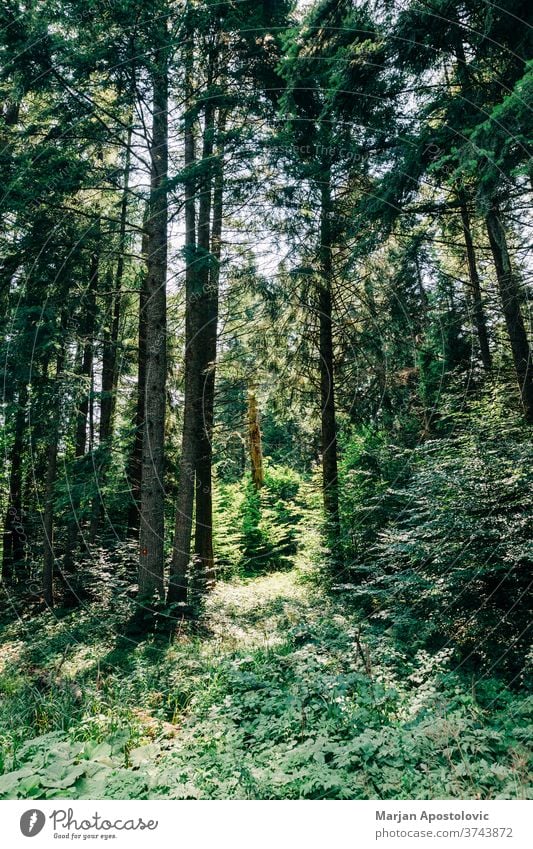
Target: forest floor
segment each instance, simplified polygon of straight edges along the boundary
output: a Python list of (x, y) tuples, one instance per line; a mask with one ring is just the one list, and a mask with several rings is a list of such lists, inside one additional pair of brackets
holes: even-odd
[(142, 639), (125, 636), (133, 602), (129, 598), (89, 604), (74, 611), (45, 612), (1, 628), (0, 663), (0, 741), (3, 753), (0, 798), (523, 798), (529, 796), (527, 743), (531, 738), (531, 699), (509, 691), (502, 682), (469, 677), (454, 669), (451, 651), (409, 653), (384, 629), (366, 625), (346, 600), (323, 593), (306, 570), (293, 570), (216, 584), (199, 627), (184, 626), (170, 639), (167, 632)]

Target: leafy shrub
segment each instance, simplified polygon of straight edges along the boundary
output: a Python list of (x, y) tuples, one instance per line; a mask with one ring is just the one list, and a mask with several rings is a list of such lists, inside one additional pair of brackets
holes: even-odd
[(351, 434), (343, 446), (339, 470), (342, 535), (344, 561), (357, 568), (358, 575), (364, 574), (369, 545), (375, 542), (379, 529), (395, 516), (400, 508), (402, 501), (395, 486), (407, 478), (410, 452), (392, 442), (386, 433), (375, 428), (365, 427)]
[[(428, 440), (411, 453), (409, 479), (393, 493), (401, 509), (385, 523), (367, 552), (368, 580), (355, 594), (371, 614), (390, 621), (404, 641), (435, 646), (453, 644), (464, 663), (481, 663), (488, 669), (499, 668), (512, 677), (521, 676), (530, 640), (530, 610), (527, 601), (531, 578), (533, 532), (530, 503), (533, 480), (533, 460), (530, 442), (512, 420), (468, 415), (456, 422), (456, 431), (445, 439)], [(385, 493), (385, 507), (391, 503)]]
[(265, 485), (257, 492), (249, 476), (237, 483), (219, 484), (216, 499), (217, 517), (215, 547), (223, 574), (252, 574), (291, 566), (290, 557), (296, 553), (298, 545), (299, 522), (301, 518), (303, 505), (300, 491), (302, 480), (297, 473), (286, 467), (274, 467), (265, 462)]

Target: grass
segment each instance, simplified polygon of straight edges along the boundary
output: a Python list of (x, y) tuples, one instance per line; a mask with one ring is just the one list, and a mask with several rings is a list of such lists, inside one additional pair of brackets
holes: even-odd
[(3, 626), (0, 653), (0, 725), (1, 759), (0, 798), (526, 798), (531, 796), (529, 746), (532, 698), (511, 692), (498, 680), (470, 679), (455, 671), (451, 651), (411, 653), (386, 633), (362, 623), (346, 601), (323, 594), (304, 571), (295, 569), (237, 581), (220, 582), (208, 600), (200, 627), (182, 626), (171, 640), (164, 632), (140, 641), (124, 634), (134, 603), (125, 595), (57, 616), (49, 612)]

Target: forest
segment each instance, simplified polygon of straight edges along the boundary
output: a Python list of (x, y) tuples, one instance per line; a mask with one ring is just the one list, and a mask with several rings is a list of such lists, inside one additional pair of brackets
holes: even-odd
[(0, 404), (0, 799), (532, 799), (531, 633), (533, 360), (531, 348), (531, 257), (533, 58), (531, 6), (519, 0), (195, 0), (3, 0), (0, 12), (0, 356), (2, 380)]

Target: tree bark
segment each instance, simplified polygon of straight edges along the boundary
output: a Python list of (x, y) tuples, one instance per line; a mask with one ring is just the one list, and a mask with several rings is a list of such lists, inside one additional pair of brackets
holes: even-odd
[[(130, 485), (131, 499), (128, 515), (128, 536), (133, 537), (138, 535), (140, 523), (140, 504), (141, 482), (142, 452), (143, 434), (145, 415), (146, 374), (146, 306), (147, 302), (146, 285), (146, 274), (143, 273), (139, 295), (138, 334), (137, 392), (135, 414), (135, 433), (133, 447), (129, 462), (128, 473), (128, 480)], [(143, 245), (142, 255), (147, 258), (147, 247)]]
[(196, 241), (196, 181), (193, 170), (196, 162), (194, 127), (194, 116), (192, 106), (193, 74), (193, 41), (190, 33), (185, 68), (185, 92), (187, 107), (184, 119), (185, 215), (185, 277), (186, 299), (184, 376), (184, 411), (181, 449), (172, 559), (167, 599), (169, 603), (184, 603), (187, 599), (187, 572), (190, 560), (194, 499), (194, 489), (197, 443), (195, 400), (198, 395), (196, 358), (197, 338), (197, 325), (198, 271), (196, 261), (197, 246)]
[[(197, 336), (200, 356), (200, 394), (198, 400), (198, 449), (196, 463), (196, 501), (195, 554), (204, 579), (208, 582), (214, 578), (212, 478), (212, 439), (214, 419), (214, 403), (218, 321), (219, 287), (224, 180), (223, 153), (224, 113), (220, 113), (217, 131), (219, 139), (218, 158), (214, 181), (211, 168), (207, 173), (202, 197), (205, 201), (205, 209), (200, 208), (198, 242), (200, 250), (207, 255), (202, 271), (203, 286), (199, 303), (200, 317), (200, 328)], [(213, 135), (215, 128), (215, 115), (212, 106), (206, 113), (203, 158), (208, 163), (213, 157)], [(213, 192), (212, 223), (210, 206), (211, 192)]]
[[(115, 372), (116, 347), (118, 336), (119, 314), (120, 311), (119, 300), (116, 293), (111, 293), (106, 312), (111, 312), (112, 317), (110, 329), (104, 328), (102, 356), (102, 372), (100, 402), (100, 418), (99, 429), (100, 445), (105, 444), (111, 435), (112, 425), (113, 396)], [(113, 286), (113, 277), (109, 270), (106, 282), (106, 288)], [(116, 333), (115, 337), (115, 313), (117, 312)]]
[(533, 423), (533, 365), (530, 348), (520, 305), (520, 296), (518, 282), (510, 260), (505, 231), (498, 206), (493, 204), (486, 216), (486, 224), (497, 277), (502, 308), (508, 335), (525, 418), (528, 423)]
[(60, 402), (59, 383), (63, 370), (65, 351), (63, 338), (62, 337), (56, 362), (56, 366), (53, 407), (50, 420), (51, 427), (46, 458), (47, 462), (45, 482), (44, 507), (42, 519), (44, 535), (44, 547), (42, 583), (43, 600), (48, 607), (52, 607), (54, 603), (53, 583), (55, 559), (54, 550), (54, 500), (57, 471), (57, 462), (59, 435), (60, 411)]
[[(145, 414), (141, 475), (141, 499), (139, 573), (139, 594), (141, 598), (164, 597), (164, 449), (166, 393), (166, 299), (168, 202), (167, 193), (168, 143), (168, 87), (166, 61), (158, 57), (157, 66), (152, 74), (153, 88), (153, 114), (151, 148), (151, 170), (150, 215), (147, 223), (146, 326), (146, 371)], [(159, 50), (165, 49), (166, 27), (163, 33)]]
[(253, 484), (257, 492), (263, 486), (264, 482), (261, 435), (257, 402), (254, 388), (250, 387), (248, 391), (248, 440), (251, 470)]
[(17, 401), (14, 438), (11, 453), (11, 465), (9, 483), (8, 503), (4, 525), (3, 544), (2, 581), (11, 584), (16, 577), (25, 556), (25, 534), (23, 524), (22, 495), (22, 464), (24, 435), (26, 420), (26, 409), (28, 394), (27, 386), (25, 380), (21, 384)]
[(124, 269), (124, 257), (126, 245), (126, 232), (131, 153), (132, 123), (133, 117), (131, 117), (126, 139), (126, 150), (124, 170), (124, 182), (121, 201), (118, 246), (118, 253), (115, 277), (110, 273), (108, 277), (109, 287), (114, 289), (110, 296), (109, 309), (111, 316), (111, 326), (109, 331), (105, 330), (102, 357), (102, 380), (100, 402), (99, 444), (104, 453), (98, 487), (98, 492), (93, 502), (89, 539), (92, 544), (96, 537), (103, 509), (101, 490), (105, 483), (106, 475), (105, 467), (108, 461), (111, 446), (118, 379), (118, 345), (121, 311), (121, 292)]
[(110, 298), (111, 328), (104, 340), (102, 359), (102, 391), (100, 409), (100, 443), (105, 444), (112, 435), (113, 419), (118, 378), (117, 366), (118, 354), (118, 341), (120, 325), (122, 292), (121, 294), (125, 263), (126, 233), (128, 206), (128, 198), (131, 163), (132, 115), (126, 137), (126, 148), (124, 168), (124, 181), (121, 200), (118, 245), (117, 265), (114, 280), (114, 290)]
[[(86, 303), (82, 329), (83, 337), (82, 359), (79, 376), (83, 382), (82, 395), (76, 410), (76, 426), (74, 450), (74, 458), (76, 462), (86, 454), (87, 434), (87, 426), (92, 388), (92, 379), (94, 348), (94, 338), (96, 318), (96, 295), (98, 287), (99, 267), (99, 256), (96, 250), (91, 257)], [(74, 554), (78, 540), (80, 525), (80, 519), (79, 515), (80, 501), (75, 480), (74, 483), (74, 493), (71, 493), (71, 514), (67, 528), (67, 537), (63, 565), (65, 572), (72, 572), (74, 563)], [(75, 471), (75, 479), (79, 475)]]
[(320, 256), (320, 275), (318, 296), (319, 318), (319, 341), (321, 404), (321, 440), (323, 483), (323, 500), (330, 544), (335, 545), (340, 537), (339, 514), (337, 446), (334, 365), (333, 335), (332, 326), (332, 280), (333, 274), (331, 224), (331, 186), (329, 169), (325, 169), (321, 189)]
[(468, 265), (473, 311), (481, 358), (484, 367), (487, 372), (492, 371), (492, 358), (488, 338), (486, 318), (483, 306), (480, 282), (477, 266), (475, 251), (472, 235), (470, 219), (466, 199), (463, 192), (459, 192), (460, 211)]
[[(472, 297), (472, 304), (481, 357), (484, 368), (489, 373), (492, 369), (492, 358), (488, 338), (486, 318), (483, 307), (480, 282), (478, 271), (466, 196), (463, 189), (456, 192), (458, 200), (466, 251)], [(461, 91), (467, 102), (471, 96), (471, 74), (464, 49), (462, 26), (454, 13), (453, 20), (457, 27), (454, 37), (454, 49), (457, 66), (457, 73), (461, 86)]]

